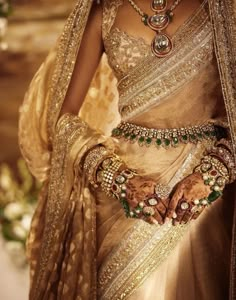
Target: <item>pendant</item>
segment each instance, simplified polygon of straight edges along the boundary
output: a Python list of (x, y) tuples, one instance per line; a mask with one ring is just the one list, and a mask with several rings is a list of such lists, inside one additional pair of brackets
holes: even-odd
[(153, 0), (151, 4), (151, 9), (155, 12), (162, 12), (166, 10), (167, 6), (167, 1), (165, 0)]
[(170, 37), (167, 35), (163, 33), (157, 33), (157, 34), (152, 43), (152, 51), (154, 54), (156, 56), (160, 58), (164, 57), (170, 54), (172, 50), (173, 46), (173, 44)]
[(157, 14), (152, 16), (148, 18), (148, 26), (152, 29), (156, 31), (162, 30), (166, 28), (169, 24), (170, 23), (170, 19), (168, 15), (165, 13), (161, 13), (163, 14)]

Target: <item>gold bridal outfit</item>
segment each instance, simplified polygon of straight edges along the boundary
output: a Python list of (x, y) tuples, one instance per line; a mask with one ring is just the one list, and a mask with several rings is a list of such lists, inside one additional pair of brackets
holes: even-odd
[(197, 219), (186, 224), (172, 226), (170, 221), (162, 225), (151, 225), (141, 220), (126, 218), (118, 200), (108, 197), (103, 191), (91, 189), (87, 180), (80, 167), (81, 159), (87, 150), (100, 143), (113, 150), (132, 168), (138, 169), (140, 175), (149, 175), (158, 182), (174, 187), (178, 182), (191, 173), (203, 155), (204, 150), (211, 141), (181, 144), (177, 147), (166, 148), (144, 147), (111, 136), (112, 129), (121, 121), (136, 123), (151, 128), (179, 128), (184, 126), (199, 125), (210, 121), (228, 129), (235, 149), (236, 141), (236, 0), (204, 0), (199, 7), (176, 32), (173, 38), (175, 46), (172, 54), (160, 60), (152, 54), (150, 46), (141, 38), (137, 38), (114, 26), (115, 16), (123, 0), (103, 1), (103, 19), (102, 30), (105, 52), (95, 74), (79, 116), (67, 113), (58, 118), (70, 80), (93, 0), (79, 0), (67, 21), (63, 33), (32, 81), (20, 110), (19, 131), (19, 141), (22, 153), (31, 171), (43, 184), (28, 241), (28, 252), (31, 270), (31, 282), (30, 299), (35, 300), (49, 299), (78, 300), (98, 299), (109, 300), (127, 299), (132, 300), (195, 300), (236, 299), (236, 234), (236, 210), (233, 185), (228, 185), (222, 198), (218, 200)]

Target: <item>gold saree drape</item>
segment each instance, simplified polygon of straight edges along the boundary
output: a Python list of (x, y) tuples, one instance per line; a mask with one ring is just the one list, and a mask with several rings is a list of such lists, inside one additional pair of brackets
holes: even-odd
[[(39, 197), (38, 206), (33, 219), (31, 232), (28, 241), (28, 253), (31, 265), (31, 284), (30, 299), (36, 300), (49, 299), (96, 299), (97, 295), (96, 260), (96, 235), (95, 228), (96, 224), (95, 205), (93, 194), (88, 188), (88, 184), (80, 170), (80, 159), (87, 150), (97, 144), (102, 143), (114, 149), (116, 146), (112, 139), (106, 137), (106, 133), (119, 121), (119, 113), (114, 113), (118, 98), (116, 87), (116, 80), (107, 64), (105, 56), (103, 57), (92, 82), (82, 109), (80, 117), (67, 114), (58, 121), (58, 117), (69, 83), (91, 6), (92, 0), (79, 0), (66, 23), (65, 28), (54, 49), (52, 49), (47, 58), (33, 79), (20, 110), (19, 129), (19, 142), (22, 153), (32, 173), (44, 184)], [(224, 0), (210, 0), (209, 4), (214, 33), (214, 40), (224, 97), (234, 148), (236, 147), (236, 94), (235, 54), (236, 50), (236, 1)], [(236, 299), (235, 272), (235, 241), (233, 239), (231, 261), (231, 299)], [(101, 113), (102, 119), (92, 117), (98, 114), (98, 109)]]

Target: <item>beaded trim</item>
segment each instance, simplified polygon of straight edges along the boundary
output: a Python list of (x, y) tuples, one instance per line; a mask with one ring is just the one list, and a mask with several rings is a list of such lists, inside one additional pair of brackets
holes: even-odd
[(148, 147), (153, 144), (159, 148), (160, 147), (168, 148), (169, 147), (177, 147), (181, 143), (187, 144), (188, 143), (193, 143), (195, 144), (202, 141), (204, 139), (210, 139), (214, 140), (217, 136), (217, 129), (214, 125), (209, 123), (207, 124), (179, 128), (163, 129), (157, 129), (144, 127), (134, 124), (126, 122), (121, 122), (117, 127), (112, 130), (112, 136), (118, 138), (122, 138), (133, 143), (138, 142), (140, 146), (144, 146), (144, 145)]

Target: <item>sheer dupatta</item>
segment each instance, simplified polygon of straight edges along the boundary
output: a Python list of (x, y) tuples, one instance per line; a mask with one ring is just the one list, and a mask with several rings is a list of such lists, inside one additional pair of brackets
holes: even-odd
[(116, 79), (107, 64), (106, 57), (102, 57), (101, 61), (92, 82), (79, 117), (71, 114), (64, 114), (58, 122), (58, 115), (66, 93), (78, 51), (92, 3), (91, 1), (79, 1), (67, 21), (64, 30), (55, 47), (48, 56), (33, 79), (20, 109), (19, 128), (19, 144), (23, 155), (32, 173), (43, 185), (38, 201), (38, 206), (34, 215), (31, 229), (27, 245), (31, 274), (31, 282), (30, 299), (96, 299), (96, 245), (95, 222), (95, 204), (93, 196), (89, 190), (87, 182), (80, 170), (80, 160), (83, 155), (90, 147), (102, 143), (109, 147), (115, 147), (112, 140), (107, 139), (103, 134), (109, 131), (119, 120), (116, 106), (118, 97), (116, 86)]
[[(116, 87), (116, 80), (107, 63), (104, 55), (92, 82), (79, 117), (68, 114), (62, 116), (58, 122), (58, 117), (71, 77), (83, 34), (93, 0), (79, 0), (66, 23), (65, 28), (54, 49), (52, 49), (47, 58), (33, 79), (20, 110), (19, 127), (19, 142), (22, 153), (33, 175), (44, 184), (39, 197), (38, 205), (33, 219), (32, 226), (28, 241), (28, 251), (31, 267), (31, 286), (30, 299), (36, 300), (47, 299), (96, 299), (96, 254), (95, 207), (94, 198), (80, 169), (80, 160), (84, 153), (91, 147), (99, 143), (104, 143), (108, 147), (115, 148), (113, 140), (104, 136), (118, 121), (119, 117), (116, 111), (116, 102), (118, 98)], [(215, 35), (215, 45), (230, 126), (233, 141), (236, 142), (235, 107), (235, 69), (233, 69), (236, 45), (234, 27), (236, 18), (235, 1), (225, 0), (209, 0), (211, 14)], [(234, 292), (234, 263), (232, 263), (232, 299), (236, 299)], [(225, 8), (231, 15), (228, 20), (223, 13)], [(92, 117), (94, 111), (98, 117), (98, 111), (101, 111), (101, 119)], [(222, 49), (222, 36), (227, 42)], [(222, 51), (227, 48), (227, 57)], [(235, 260), (234, 254), (231, 261)]]

